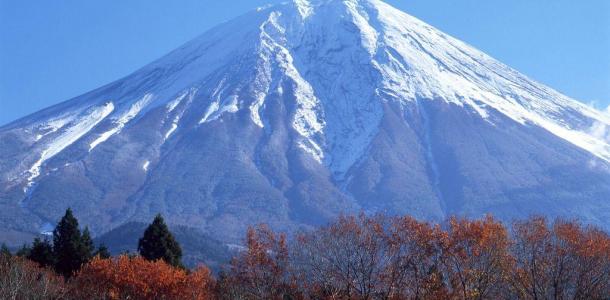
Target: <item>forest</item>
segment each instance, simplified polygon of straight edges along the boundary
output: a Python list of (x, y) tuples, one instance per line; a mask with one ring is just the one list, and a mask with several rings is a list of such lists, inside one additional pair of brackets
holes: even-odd
[(182, 249), (159, 214), (147, 228), (138, 242), (138, 253), (126, 253), (112, 257), (104, 246), (94, 247), (88, 229), (82, 229), (69, 209), (53, 231), (53, 240), (38, 239), (14, 253), (3, 247), (0, 256), (0, 299), (610, 299), (610, 236), (602, 230), (573, 221), (558, 219), (550, 221), (538, 215), (506, 225), (491, 216), (475, 220), (453, 217), (440, 224), (421, 221), (408, 216), (367, 215), (343, 216), (315, 230), (287, 233), (275, 232), (263, 224), (251, 227), (246, 234), (243, 248), (219, 272), (212, 272), (204, 265), (189, 270), (181, 263)]

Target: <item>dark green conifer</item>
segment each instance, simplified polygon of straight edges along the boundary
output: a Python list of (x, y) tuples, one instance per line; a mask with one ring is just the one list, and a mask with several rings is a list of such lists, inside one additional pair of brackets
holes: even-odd
[(71, 209), (67, 209), (65, 214), (59, 222), (53, 232), (53, 252), (56, 258), (55, 265), (55, 271), (69, 278), (75, 272), (85, 263), (89, 261), (91, 257), (91, 252), (89, 250), (90, 236), (88, 237), (89, 241), (83, 242), (83, 237), (80, 232), (77, 219), (74, 217)]
[(28, 257), (30, 253), (31, 249), (28, 245), (24, 243), (22, 247), (18, 250), (17, 251), (15, 254), (17, 257)]
[(148, 260), (154, 261), (157, 260), (162, 259), (169, 264), (178, 267), (182, 267), (181, 257), (182, 259), (182, 251), (180, 246), (171, 233), (160, 214), (158, 214), (152, 223), (148, 226), (138, 244), (138, 250), (141, 256)]
[(12, 255), (11, 251), (10, 250), (6, 244), (2, 243), (1, 247), (0, 248), (0, 256), (3, 257), (11, 257)]
[(53, 247), (50, 242), (46, 239), (42, 240), (39, 238), (35, 238), (30, 251), (27, 258), (39, 264), (40, 266), (45, 267), (50, 266), (54, 266), (55, 260), (53, 251)]
[(94, 257), (95, 247), (88, 228), (89, 227), (85, 227), (82, 234), (81, 238), (81, 242), (80, 255), (87, 261), (91, 260)]
[(103, 244), (101, 244), (98, 248), (96, 252), (94, 253), (94, 257), (97, 256), (102, 259), (107, 259), (111, 257), (111, 255), (107, 247)]

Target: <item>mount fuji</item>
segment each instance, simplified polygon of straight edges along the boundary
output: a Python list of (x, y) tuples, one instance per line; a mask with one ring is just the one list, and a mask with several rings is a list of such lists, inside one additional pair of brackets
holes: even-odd
[(319, 225), (342, 213), (370, 213), (409, 214), (421, 219), (440, 220), (452, 215), (479, 217), (488, 212), (506, 221), (535, 214), (572, 218), (610, 230), (610, 114), (584, 105), (530, 79), (493, 58), (378, 0), (295, 0), (289, 3), (264, 7), (216, 27), (130, 75), (85, 94), (0, 127), (0, 240), (17, 243), (30, 239), (32, 235), (48, 231), (68, 206), (97, 235), (129, 222), (148, 221), (161, 212), (170, 224), (193, 227), (227, 243), (239, 241), (248, 225), (264, 222), (279, 230), (292, 230)]

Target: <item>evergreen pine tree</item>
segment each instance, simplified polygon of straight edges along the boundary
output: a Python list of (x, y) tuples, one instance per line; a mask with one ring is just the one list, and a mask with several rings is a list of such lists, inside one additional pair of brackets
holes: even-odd
[(93, 256), (99, 256), (99, 258), (103, 259), (107, 259), (111, 257), (111, 255), (107, 247), (103, 244), (101, 244), (96, 251)]
[(9, 248), (3, 243), (0, 248), (0, 257), (11, 257), (12, 255), (12, 254)]
[(28, 245), (24, 243), (22, 247), (18, 250), (17, 251), (15, 255), (18, 257), (28, 257), (31, 251), (31, 249)]
[(69, 278), (75, 271), (79, 270), (84, 263), (88, 262), (91, 256), (91, 252), (87, 253), (87, 249), (90, 249), (88, 245), (84, 245), (77, 219), (73, 215), (71, 209), (67, 209), (65, 215), (59, 222), (53, 232), (53, 252), (56, 258), (55, 265), (55, 271)]
[(80, 256), (84, 258), (86, 263), (87, 262), (93, 258), (95, 250), (95, 247), (92, 240), (88, 227), (85, 227), (82, 234), (81, 239)]
[(53, 252), (53, 248), (50, 242), (46, 239), (42, 240), (39, 238), (35, 238), (30, 251), (27, 258), (37, 263), (42, 267), (53, 266), (55, 261)]
[(180, 246), (171, 233), (160, 214), (158, 214), (152, 223), (148, 226), (138, 244), (138, 250), (141, 256), (148, 260), (152, 261), (162, 259), (169, 264), (178, 267), (182, 267), (181, 257), (182, 259), (182, 251)]

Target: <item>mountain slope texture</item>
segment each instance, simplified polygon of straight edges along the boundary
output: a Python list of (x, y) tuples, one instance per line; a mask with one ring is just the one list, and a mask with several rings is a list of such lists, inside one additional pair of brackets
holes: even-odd
[(279, 230), (291, 230), (318, 225), (342, 213), (371, 213), (410, 214), (422, 219), (441, 220), (451, 215), (478, 217), (489, 212), (505, 221), (534, 214), (569, 217), (610, 229), (610, 115), (586, 106), (532, 80), (483, 53), (378, 0), (296, 0), (290, 3), (261, 8), (217, 27), (127, 77), (70, 100), (31, 115), (0, 128), (0, 225), (3, 241), (20, 242), (32, 234), (48, 231), (67, 207), (71, 207), (82, 222), (100, 234), (128, 222), (148, 222), (159, 212), (173, 225), (193, 227), (229, 244), (239, 242), (248, 225), (264, 222)]

